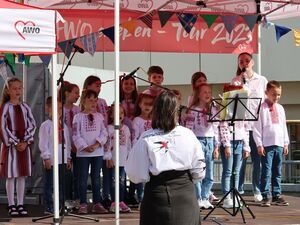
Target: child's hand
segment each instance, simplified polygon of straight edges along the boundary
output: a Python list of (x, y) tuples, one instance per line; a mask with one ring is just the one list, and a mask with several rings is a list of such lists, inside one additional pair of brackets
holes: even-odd
[(288, 155), (288, 153), (289, 151), (287, 146), (284, 146), (283, 150), (283, 154), (284, 156)]
[(82, 150), (90, 153), (94, 151), (95, 150), (91, 149), (91, 146), (89, 146), (85, 148)]
[(213, 155), (213, 159), (218, 159), (219, 157), (219, 149), (217, 146), (214, 150)]
[(100, 147), (101, 146), (99, 142), (96, 142), (96, 143), (90, 146), (93, 150), (93, 151)]
[(265, 156), (265, 150), (263, 146), (258, 146), (260, 147), (257, 147), (258, 154), (261, 156)]
[(226, 146), (224, 152), (226, 160), (227, 159), (231, 156), (231, 148), (228, 146)]
[(71, 152), (76, 153), (77, 153), (77, 149), (73, 143), (71, 147)]
[(113, 168), (114, 166), (113, 160), (106, 160), (106, 167), (109, 168)]
[(27, 147), (27, 143), (25, 142), (21, 142), (16, 145), (17, 150), (21, 152), (25, 150)]
[(67, 162), (67, 169), (70, 170), (71, 170), (72, 166), (72, 164), (71, 159), (68, 159)]
[(44, 167), (46, 170), (50, 170), (51, 168), (51, 163), (50, 159), (47, 159), (43, 161)]
[(248, 151), (243, 151), (243, 158), (246, 159), (250, 156), (250, 152)]

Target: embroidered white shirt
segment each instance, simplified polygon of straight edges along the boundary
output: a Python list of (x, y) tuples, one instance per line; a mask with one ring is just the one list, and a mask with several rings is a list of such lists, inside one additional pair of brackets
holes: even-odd
[(263, 147), (274, 146), (272, 145), (283, 147), (288, 145), (289, 143), (289, 139), (286, 122), (286, 118), (284, 109), (281, 104), (275, 103), (274, 108), (275, 106), (278, 114), (278, 123), (272, 123), (272, 120), (269, 105), (265, 102), (264, 102), (261, 107), (259, 114), (259, 118), (257, 122), (256, 120), (254, 124), (253, 135), (254, 139), (257, 146), (265, 146)]
[(156, 129), (151, 129), (143, 133), (130, 152), (125, 165), (125, 170), (130, 180), (135, 183), (149, 182), (150, 178), (149, 172), (154, 175), (158, 175), (162, 172), (172, 170), (176, 170), (180, 171), (185, 170), (190, 170), (192, 177), (195, 182), (203, 179), (205, 175), (205, 165), (204, 154), (200, 143), (191, 130), (181, 126), (177, 126), (171, 131), (165, 134), (162, 130)]
[[(77, 149), (77, 157), (87, 157), (104, 156), (104, 149), (103, 147), (107, 140), (108, 135), (107, 130), (104, 124), (104, 120), (101, 114), (96, 112), (92, 113), (93, 117), (93, 122), (88, 118), (89, 114), (81, 112), (76, 114), (73, 121), (73, 138), (74, 144)], [(93, 152), (89, 152), (83, 151), (85, 148), (96, 143), (97, 140), (101, 145)]]

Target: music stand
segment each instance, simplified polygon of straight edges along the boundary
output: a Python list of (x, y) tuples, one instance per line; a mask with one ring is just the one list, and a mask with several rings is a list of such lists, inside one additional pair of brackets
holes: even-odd
[[(235, 142), (235, 121), (257, 121), (261, 103), (262, 98), (254, 98), (240, 97), (239, 94), (236, 94), (235, 97), (225, 99), (227, 102), (223, 103), (224, 99), (213, 99), (210, 109), (209, 122), (215, 122), (228, 121), (230, 126), (232, 126), (233, 130), (232, 132), (233, 142)], [(236, 216), (240, 212), (242, 216), (243, 222), (246, 223), (243, 209), (244, 205), (248, 211), (251, 215), (254, 220), (255, 216), (235, 186), (235, 175), (234, 168), (232, 168), (231, 183), (231, 188), (223, 197), (217, 204), (203, 219), (204, 220), (218, 207), (223, 209), (232, 216)], [(232, 193), (233, 205), (232, 212), (228, 209), (223, 207), (221, 204), (230, 193)], [(251, 100), (255, 101), (253, 100), (259, 101), (258, 107), (256, 112), (251, 112), (247, 107), (247, 101)], [(219, 118), (219, 114), (220, 115), (228, 110), (228, 108), (232, 108), (232, 114), (226, 113), (225, 114), (224, 118)], [(220, 107), (218, 112), (213, 115), (212, 110), (213, 105), (216, 105)], [(233, 155), (235, 150), (233, 146), (232, 153)], [(234, 162), (232, 166), (234, 166)]]
[[(75, 214), (71, 213), (67, 210), (66, 211), (65, 202), (65, 180), (66, 179), (62, 179), (62, 205), (60, 209), (60, 217), (57, 222), (55, 218), (53, 218), (53, 223), (59, 222), (60, 225), (62, 223), (65, 216), (69, 216), (82, 219), (91, 220), (95, 222), (99, 222), (98, 218), (89, 217)], [(64, 88), (65, 90), (64, 83), (64, 76), (66, 71), (71, 64), (73, 58), (78, 51), (78, 50), (76, 47), (72, 55), (63, 71), (63, 72), (60, 73), (60, 77), (57, 81), (57, 86), (61, 85), (60, 88), (60, 98), (62, 103), (60, 123), (62, 124), (62, 127), (64, 127)], [(62, 177), (64, 178), (65, 176), (65, 168), (66, 164), (64, 163), (64, 159), (65, 143), (64, 138), (62, 138), (61, 142), (62, 150), (62, 155), (61, 153), (63, 167), (62, 168)], [(32, 222), (36, 222), (40, 220), (46, 219), (54, 216), (52, 213), (51, 215), (47, 215), (42, 217), (32, 219)], [(61, 129), (61, 137), (65, 137), (64, 136), (64, 129)]]

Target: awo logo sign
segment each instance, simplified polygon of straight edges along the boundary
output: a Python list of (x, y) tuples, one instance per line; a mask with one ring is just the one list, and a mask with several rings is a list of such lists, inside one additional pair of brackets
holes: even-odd
[(26, 36), (30, 34), (39, 34), (41, 30), (40, 27), (36, 26), (36, 24), (32, 21), (24, 21), (20, 20), (16, 22), (15, 23), (15, 28), (17, 32), (20, 36), (22, 39), (26, 40)]
[(153, 1), (151, 0), (140, 0), (140, 1), (137, 5), (138, 8), (143, 9), (151, 9), (153, 5)]

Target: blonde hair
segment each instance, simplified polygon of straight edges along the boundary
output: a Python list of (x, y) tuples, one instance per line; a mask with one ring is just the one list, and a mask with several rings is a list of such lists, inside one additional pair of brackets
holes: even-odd
[(84, 109), (84, 103), (85, 99), (92, 97), (97, 98), (98, 98), (98, 96), (96, 92), (92, 90), (85, 90), (81, 92), (83, 93), (82, 94), (80, 100), (80, 110), (83, 111), (84, 111), (85, 107)]
[[(194, 90), (193, 95), (192, 103), (191, 104), (187, 111), (187, 114), (189, 110), (194, 106), (199, 105), (200, 101), (199, 94), (200, 93), (202, 88), (205, 87), (209, 87), (211, 90), (211, 86), (207, 83), (204, 83), (202, 84)], [(206, 104), (205, 109), (208, 110), (209, 110), (210, 106), (211, 103), (207, 103), (209, 104)]]
[(22, 81), (19, 78), (13, 77), (10, 78), (9, 77), (3, 88), (2, 95), (1, 103), (0, 103), (2, 107), (6, 102), (8, 102), (10, 99), (10, 97), (8, 92), (9, 88), (13, 82), (20, 82), (22, 85)]

